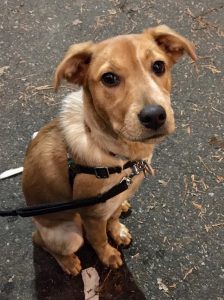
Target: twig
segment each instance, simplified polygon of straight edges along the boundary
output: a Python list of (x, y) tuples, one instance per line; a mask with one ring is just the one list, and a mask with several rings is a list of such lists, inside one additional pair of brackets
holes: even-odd
[(101, 292), (104, 286), (112, 271), (112, 269), (110, 269), (105, 278), (104, 279), (104, 280), (100, 286), (99, 285), (98, 293), (100, 293), (100, 290)]
[(224, 226), (224, 222), (220, 222), (222, 223), (211, 224), (207, 225), (206, 224), (204, 225), (205, 227), (206, 232), (210, 232), (208, 231), (212, 229), (212, 228)]
[(192, 273), (195, 268), (196, 267), (193, 267), (189, 269), (185, 274), (183, 278), (183, 282), (187, 277), (188, 276)]
[(204, 162), (201, 156), (198, 155), (198, 157), (200, 161), (208, 172), (216, 176), (216, 175)]
[(185, 189), (184, 190), (183, 201), (184, 203), (187, 197), (189, 192), (188, 189), (188, 180), (186, 175), (185, 174), (183, 178), (184, 183), (184, 187)]
[(198, 157), (200, 161), (208, 172), (212, 174), (214, 176), (215, 176), (217, 184), (218, 183), (220, 183), (224, 181), (224, 176), (221, 176), (216, 174), (204, 163), (203, 159), (199, 156)]
[(217, 109), (213, 107), (211, 107), (214, 111), (218, 112), (224, 115), (224, 112)]

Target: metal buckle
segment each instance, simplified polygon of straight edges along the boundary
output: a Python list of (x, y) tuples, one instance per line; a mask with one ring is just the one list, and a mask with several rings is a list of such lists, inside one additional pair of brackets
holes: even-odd
[(109, 171), (107, 167), (98, 167), (94, 168), (94, 170), (96, 178), (102, 178), (100, 179), (109, 178)]
[(127, 186), (129, 187), (132, 183), (132, 179), (128, 176), (125, 177), (124, 176), (120, 182), (121, 183), (125, 181)]
[(136, 163), (134, 166), (133, 164), (132, 170), (134, 175), (139, 175), (140, 171), (141, 171), (138, 165)]

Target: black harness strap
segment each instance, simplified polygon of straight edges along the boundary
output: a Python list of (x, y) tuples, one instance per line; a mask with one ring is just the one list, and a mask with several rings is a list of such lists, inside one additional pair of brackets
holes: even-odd
[(69, 174), (69, 181), (71, 186), (73, 186), (74, 178), (75, 180), (76, 175), (82, 173), (96, 176), (96, 178), (102, 179), (109, 178), (110, 174), (121, 173), (123, 169), (124, 170), (128, 168), (130, 168), (136, 164), (136, 161), (129, 161), (122, 166), (124, 167), (119, 166), (111, 167), (93, 167), (83, 166), (79, 164), (76, 164), (71, 157), (68, 157), (67, 161)]

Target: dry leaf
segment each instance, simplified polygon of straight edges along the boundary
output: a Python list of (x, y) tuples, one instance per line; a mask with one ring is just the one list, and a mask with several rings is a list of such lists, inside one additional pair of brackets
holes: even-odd
[(207, 225), (206, 224), (204, 225), (205, 227), (206, 232), (209, 232), (209, 230), (216, 227), (220, 227), (224, 226), (224, 222), (220, 222), (222, 223), (211, 224)]
[(197, 203), (193, 201), (192, 202), (192, 203), (195, 208), (200, 210), (201, 212), (202, 208), (202, 205)]
[(99, 296), (98, 292), (99, 288), (99, 277), (98, 273), (95, 268), (91, 267), (83, 270), (82, 271), (82, 277), (84, 284), (84, 288), (85, 300), (99, 300)]
[(209, 69), (213, 74), (220, 73), (221, 73), (221, 69), (220, 71), (216, 66), (212, 65), (202, 65), (203, 67)]
[(217, 148), (223, 149), (224, 151), (224, 140), (221, 138), (215, 137), (217, 136), (213, 136), (209, 141), (209, 144), (215, 146)]
[(224, 182), (224, 176), (221, 176), (217, 175), (216, 177), (216, 181), (217, 183), (221, 183)]
[(168, 185), (169, 181), (167, 182), (163, 180), (158, 180), (159, 183), (164, 187), (166, 187)]
[(73, 26), (74, 24), (74, 26), (84, 23), (79, 19), (75, 19), (72, 23)]
[(117, 13), (115, 9), (109, 9), (108, 12), (110, 15), (115, 15)]
[(9, 66), (3, 66), (5, 67), (0, 67), (0, 76), (2, 76), (5, 72), (8, 68), (9, 70)]
[(157, 278), (157, 282), (159, 286), (159, 290), (163, 290), (165, 293), (169, 293), (169, 290), (167, 286), (163, 283), (161, 278)]

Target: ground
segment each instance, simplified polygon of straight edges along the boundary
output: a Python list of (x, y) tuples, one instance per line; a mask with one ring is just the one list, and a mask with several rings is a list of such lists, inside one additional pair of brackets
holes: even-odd
[[(174, 67), (172, 96), (177, 125), (176, 133), (169, 137), (156, 149), (152, 165), (157, 171), (157, 177), (148, 177), (132, 200), (132, 213), (124, 222), (130, 229), (134, 238), (131, 248), (122, 250), (125, 262), (124, 266), (116, 271), (111, 271), (101, 265), (91, 248), (87, 246), (80, 251), (85, 267), (93, 266), (97, 268), (101, 278), (100, 299), (143, 299), (224, 300), (224, 252), (223, 151), (224, 147), (223, 132), (224, 117), (223, 92), (224, 39), (223, 18), (224, 6), (222, 0), (191, 1), (187, 0), (149, 1), (120, 0), (66, 1), (3, 0), (0, 4), (0, 117), (1, 121), (0, 134), (0, 172), (10, 168), (21, 166), (30, 136), (59, 112), (61, 98), (71, 90), (65, 86), (55, 95), (51, 87), (53, 70), (70, 44), (88, 40), (96, 41), (118, 34), (141, 32), (145, 27), (165, 23), (187, 37), (195, 43), (199, 60), (193, 64), (187, 57)], [(51, 256), (32, 244), (31, 238), (32, 224), (31, 219), (13, 218), (1, 218), (0, 223), (1, 254), (0, 259), (0, 300), (18, 299), (27, 300), (36, 299), (40, 300), (83, 299), (83, 284), (80, 276), (72, 278), (63, 273)], [(0, 207), (5, 209), (25, 205), (21, 190), (21, 176), (0, 181)]]

